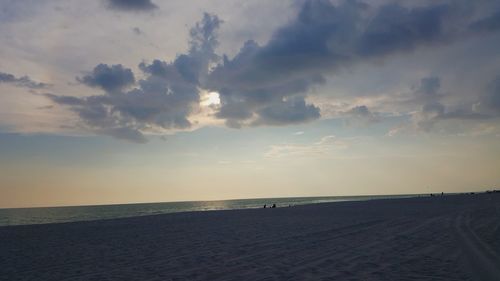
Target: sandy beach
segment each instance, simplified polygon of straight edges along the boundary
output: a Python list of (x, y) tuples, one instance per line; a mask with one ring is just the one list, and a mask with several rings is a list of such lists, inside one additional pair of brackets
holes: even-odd
[(500, 280), (500, 193), (490, 194), (460, 195), (319, 204), (276, 208), (180, 213), (121, 219), (53, 224), (0, 227), (0, 280), (228, 280)]

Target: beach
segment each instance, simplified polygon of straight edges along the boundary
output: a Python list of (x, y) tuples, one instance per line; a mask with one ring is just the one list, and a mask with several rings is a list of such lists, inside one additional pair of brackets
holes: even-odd
[(0, 227), (0, 280), (140, 280), (144, 281), (163, 280), (500, 280), (500, 193), (481, 194), (473, 194), (329, 203), (274, 208), (176, 213), (118, 219), (50, 224), (10, 226)]

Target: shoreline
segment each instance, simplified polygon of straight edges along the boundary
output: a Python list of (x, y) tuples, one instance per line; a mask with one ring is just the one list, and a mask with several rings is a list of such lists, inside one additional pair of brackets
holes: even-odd
[[(367, 195), (343, 196), (294, 197), (259, 198), (243, 199), (220, 200), (204, 201), (187, 201), (171, 202), (149, 203), (141, 203), (102, 205), (69, 206), (49, 207), (21, 208), (14, 208), (0, 209), (0, 227), (23, 225), (30, 225), (49, 224), (79, 222), (138, 217), (176, 213), (220, 211), (254, 209), (262, 208), (264, 203), (270, 206), (275, 202), (279, 202), (276, 207), (281, 208), (291, 206), (298, 206), (328, 203), (351, 202), (390, 199), (399, 199), (421, 197), (429, 196), (424, 194), (399, 194), (397, 195)], [(138, 207), (145, 207), (146, 211), (138, 211), (127, 214), (120, 214), (120, 210), (113, 210), (114, 214), (101, 210), (92, 215), (94, 216), (77, 218), (78, 212), (72, 216), (63, 217), (57, 217), (58, 212), (51, 211), (59, 211), (84, 209), (108, 209)], [(207, 203), (222, 203), (220, 208), (214, 209), (191, 209), (187, 208), (183, 209), (160, 209), (154, 212), (148, 210), (147, 206), (153, 207), (186, 204), (205, 204)], [(15, 213), (26, 212), (30, 212), (35, 218), (30, 218), (28, 214), (24, 214), (25, 218), (17, 218), (22, 222), (14, 223), (2, 223), (2, 219), (7, 222), (9, 216), (1, 214), (12, 212), (12, 217), (16, 217)], [(259, 202), (259, 204), (251, 206), (245, 205), (246, 206), (227, 207), (226, 204), (231, 202)], [(53, 219), (47, 219), (48, 221), (41, 221), (37, 222), (36, 216), (39, 216), (39, 212), (43, 213), (49, 211), (46, 216), (54, 215)], [(36, 221), (32, 223), (25, 223), (29, 220)]]
[[(346, 197), (344, 198), (367, 197), (376, 197), (407, 196), (412, 197), (430, 195), (422, 193), (423, 194), (393, 194), (371, 195), (343, 195), (335, 196), (331, 195), (317, 196), (303, 196), (281, 197), (267, 197), (245, 198), (228, 199), (212, 200), (191, 200), (175, 201), (143, 202), (121, 203), (97, 204), (68, 205), (48, 206), (22, 207), (0, 207), (0, 211), (3, 210), (35, 209), (56, 208), (90, 207), (120, 206), (135, 205), (158, 204), (183, 203), (210, 202), (235, 201), (255, 200), (280, 199), (289, 199), (312, 198), (339, 198)], [(461, 192), (457, 193), (446, 193), (444, 194), (453, 195), (466, 194), (471, 192)], [(483, 193), (487, 191), (477, 191), (477, 193)], [(437, 192), (432, 194), (438, 194)]]

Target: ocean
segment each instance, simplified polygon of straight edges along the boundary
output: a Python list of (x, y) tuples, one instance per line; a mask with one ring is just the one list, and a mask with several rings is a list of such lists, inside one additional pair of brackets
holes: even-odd
[(54, 207), (0, 209), (0, 226), (56, 223), (108, 219), (151, 215), (181, 212), (223, 210), (261, 208), (266, 204), (268, 207), (275, 203), (277, 207), (284, 207), (308, 204), (324, 203), (329, 202), (353, 201), (381, 199), (414, 197), (419, 195), (376, 195), (374, 196), (347, 196), (274, 198), (244, 199), (212, 201), (191, 201), (181, 202), (147, 203), (108, 205), (82, 206)]

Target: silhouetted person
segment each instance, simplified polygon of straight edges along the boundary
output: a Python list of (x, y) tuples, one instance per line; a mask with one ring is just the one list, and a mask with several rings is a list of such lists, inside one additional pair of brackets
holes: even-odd
[(266, 208), (267, 206), (267, 204), (264, 204), (263, 208)]
[(271, 208), (276, 208), (276, 204), (273, 204)]

